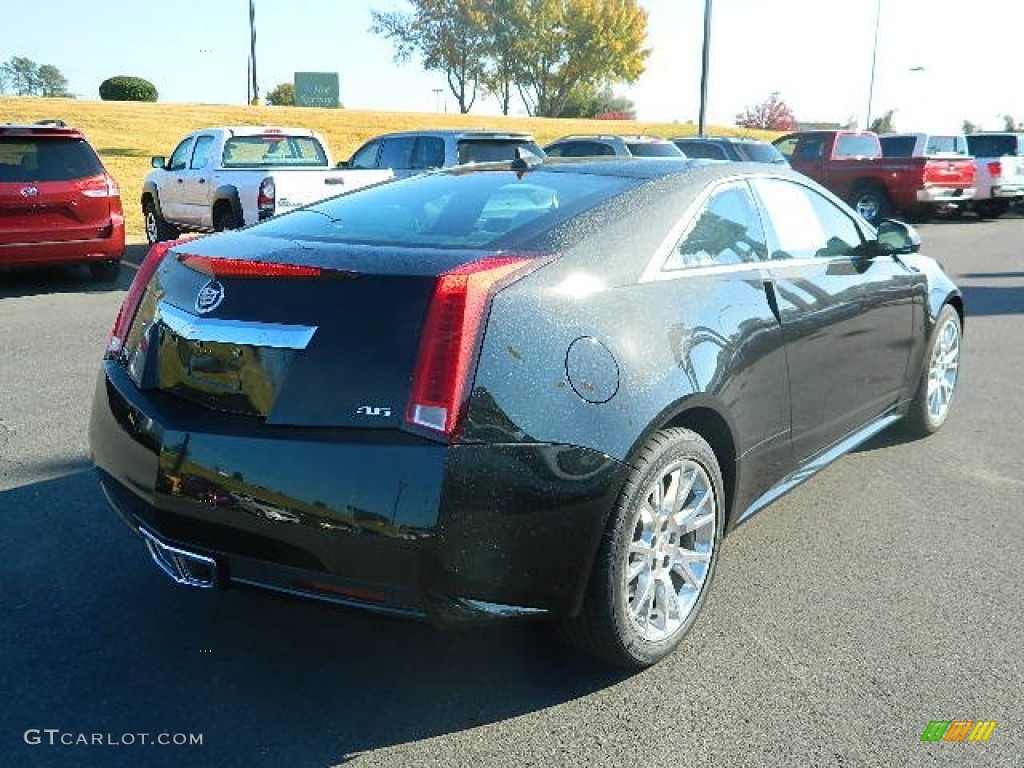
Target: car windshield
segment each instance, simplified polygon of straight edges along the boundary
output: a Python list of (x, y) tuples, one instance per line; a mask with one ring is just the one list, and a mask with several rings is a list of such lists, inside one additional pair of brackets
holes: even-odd
[(632, 155), (638, 157), (678, 157), (683, 156), (682, 151), (674, 144), (670, 142), (627, 142), (627, 147)]
[(969, 154), (964, 137), (955, 135), (934, 135), (929, 137), (925, 150), (925, 155), (955, 155), (966, 156)]
[(96, 154), (85, 140), (76, 138), (52, 137), (29, 137), (8, 136), (0, 138), (0, 182), (39, 182), (62, 181), (92, 177), (103, 174), (104, 170)]
[(587, 174), (533, 172), (522, 176), (510, 171), (489, 170), (476, 172), (444, 174), (415, 177), (362, 190), (325, 201), (267, 221), (250, 229), (251, 233), (286, 238), (362, 244), (452, 248), (481, 248), (531, 225), (531, 230), (548, 229), (579, 214), (640, 183), (638, 179)]
[(285, 165), (296, 166), (327, 167), (328, 163), (325, 151), (318, 140), (310, 136), (292, 136), (281, 134), (263, 134), (265, 135), (237, 136), (229, 139), (225, 142), (222, 161), (225, 168), (254, 168)]

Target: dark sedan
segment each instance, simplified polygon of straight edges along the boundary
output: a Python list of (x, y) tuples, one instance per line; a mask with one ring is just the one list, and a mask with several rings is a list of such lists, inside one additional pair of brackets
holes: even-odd
[(947, 418), (956, 386), (964, 309), (960, 293), (905, 225), (887, 221), (876, 231), (821, 186), (785, 168), (677, 159), (493, 164), (416, 177), (334, 198), (235, 233), (152, 247), (114, 325), (98, 382), (90, 428), (92, 454), (108, 499), (166, 573), (179, 583), (203, 587), (242, 584), (450, 625), (495, 618), (550, 616), (582, 648), (621, 666), (646, 666), (669, 654), (692, 625), (708, 592), (723, 534), (867, 438), (898, 422), (915, 436), (935, 432)]

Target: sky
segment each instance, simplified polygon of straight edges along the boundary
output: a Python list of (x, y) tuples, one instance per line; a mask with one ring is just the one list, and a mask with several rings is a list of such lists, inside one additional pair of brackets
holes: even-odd
[[(1020, 37), (1024, 32), (1024, 1), (1014, 0), (713, 0), (707, 115), (709, 125), (732, 125), (738, 113), (778, 92), (800, 121), (865, 122), (870, 93), (873, 117), (892, 109), (898, 131), (957, 132), (966, 118), (981, 128), (1000, 129), (1006, 113), (1024, 122), (1024, 65), (1020, 61)], [(97, 99), (99, 83), (112, 75), (136, 75), (154, 82), (163, 102), (242, 104), (246, 102), (249, 35), (247, 0), (43, 0), (39, 12), (8, 13), (0, 31), (0, 63), (16, 55), (58, 67), (69, 80), (69, 90), (82, 98)], [(418, 61), (396, 65), (390, 41), (370, 34), (371, 10), (409, 10), (404, 0), (256, 0), (257, 76), (262, 94), (299, 71), (338, 72), (342, 101), (347, 108), (420, 112), (457, 111), (456, 101), (447, 91), (443, 73), (423, 72)], [(683, 123), (698, 120), (704, 0), (639, 0), (649, 15), (647, 44), (651, 51), (645, 74), (634, 85), (618, 85), (615, 92), (635, 102), (639, 120)], [(500, 114), (496, 102), (481, 101), (473, 114)], [(873, 51), (877, 51), (873, 89), (871, 83)]]

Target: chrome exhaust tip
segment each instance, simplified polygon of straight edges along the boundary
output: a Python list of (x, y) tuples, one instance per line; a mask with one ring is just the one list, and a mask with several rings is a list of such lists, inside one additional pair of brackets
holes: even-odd
[(176, 583), (187, 586), (203, 588), (211, 588), (217, 586), (217, 564), (214, 559), (174, 547), (163, 542), (141, 525), (138, 530), (151, 557), (158, 567)]

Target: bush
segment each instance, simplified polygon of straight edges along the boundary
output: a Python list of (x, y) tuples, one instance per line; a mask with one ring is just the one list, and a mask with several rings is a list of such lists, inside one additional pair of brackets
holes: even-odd
[(266, 100), (269, 105), (274, 106), (294, 106), (294, 85), (291, 83), (280, 83), (266, 95)]
[(158, 98), (158, 93), (154, 85), (145, 79), (129, 76), (115, 76), (103, 81), (98, 89), (101, 100), (122, 101), (134, 101), (155, 102)]

